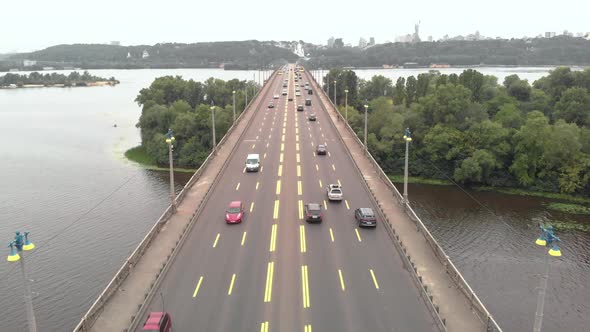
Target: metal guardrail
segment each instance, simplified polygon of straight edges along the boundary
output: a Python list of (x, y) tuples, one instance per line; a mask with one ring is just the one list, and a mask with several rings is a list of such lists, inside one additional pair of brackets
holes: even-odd
[[(355, 140), (364, 151), (366, 156), (377, 170), (378, 175), (386, 184), (393, 193), (399, 205), (404, 206), (404, 211), (417, 227), (417, 231), (422, 233), (424, 237), (434, 252), (437, 258), (445, 268), (446, 272), (459, 288), (470, 303), (482, 323), (483, 331), (490, 332), (502, 332), (502, 330), (459, 271), (411, 207), (409, 202), (404, 202), (403, 197), (395, 186), (370, 153), (365, 148), (356, 133), (335, 106), (312, 75), (307, 74), (312, 77), (315, 86), (315, 90), (323, 96), (323, 101), (328, 103), (341, 121), (345, 124), (346, 128)], [(400, 252), (406, 266), (411, 269), (413, 278), (416, 282), (421, 291), (422, 296), (435, 316), (440, 328), (446, 332), (445, 319), (439, 315), (439, 308), (434, 302), (434, 298), (428, 291), (427, 285), (423, 285), (423, 278), (419, 275), (416, 267), (398, 235), (396, 234), (395, 229), (383, 211), (380, 204), (377, 200), (365, 179), (360, 169), (354, 160), (350, 151), (347, 147), (345, 150), (351, 159), (365, 186), (371, 194), (371, 198), (379, 208), (379, 212), (384, 221), (385, 219), (389, 227), (388, 231), (394, 240), (396, 247)], [(334, 127), (345, 147), (346, 144), (330, 117), (330, 122)], [(321, 104), (322, 108), (328, 112), (323, 102)]]
[[(141, 258), (163, 226), (174, 213), (172, 205), (169, 205), (164, 212), (128, 258), (88, 310), (76, 327), (74, 328), (73, 332), (78, 332), (89, 331), (109, 300), (119, 287), (126, 279), (133, 267)], [(218, 179), (220, 171), (215, 178), (198, 207), (192, 215), (190, 221), (184, 229), (180, 239), (176, 244), (164, 265), (157, 276), (149, 291), (151, 294), (157, 281), (173, 256), (175, 256), (176, 249), (182, 242), (183, 237), (188, 233), (208, 196)], [(185, 185), (182, 190), (177, 196), (176, 200), (177, 206), (182, 202), (188, 191), (198, 180), (215, 155), (212, 151), (205, 160)], [(264, 90), (262, 86), (238, 117), (217, 145), (218, 147), (224, 144), (228, 137), (233, 131), (244, 115), (258, 99), (260, 92)], [(268, 79), (269, 83), (276, 74), (276, 72)], [(237, 145), (232, 148), (230, 155), (232, 155)], [(130, 318), (133, 322), (138, 315), (136, 315)], [(138, 313), (143, 309), (144, 303), (138, 310)]]

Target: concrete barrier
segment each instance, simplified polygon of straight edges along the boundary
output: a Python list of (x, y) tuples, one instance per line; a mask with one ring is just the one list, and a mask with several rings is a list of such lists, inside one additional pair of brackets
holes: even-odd
[[(142, 258), (144, 253), (160, 231), (162, 227), (174, 213), (172, 205), (169, 205), (150, 230), (127, 259), (95, 301), (72, 332), (89, 331), (100, 314), (103, 310), (105, 305), (126, 279), (134, 265)], [(142, 305), (138, 308), (138, 312), (131, 320), (132, 324), (139, 316), (147, 301), (153, 294), (152, 290), (156, 287), (161, 277), (167, 269), (171, 260), (175, 255), (177, 250), (182, 244), (183, 240), (197, 218), (212, 189), (219, 178), (220, 170), (198, 207), (193, 214), (189, 223), (184, 229), (183, 233), (172, 250), (167, 260), (162, 267), (151, 286)], [(177, 206), (182, 202), (187, 192), (198, 180), (211, 161), (216, 156), (212, 151), (202, 164), (185, 185), (175, 200)], [(222, 146), (246, 113), (254, 105), (259, 102), (260, 92), (265, 90), (263, 86), (254, 96), (244, 110), (238, 117), (218, 144), (217, 147)], [(251, 123), (248, 123), (240, 136), (241, 137)], [(230, 158), (233, 153), (237, 145), (235, 145), (230, 152)], [(277, 73), (275, 72), (268, 81), (270, 83)]]
[[(491, 332), (502, 332), (502, 330), (447, 255), (411, 207), (409, 202), (404, 202), (403, 197), (377, 162), (364, 146), (352, 128), (346, 121), (312, 75), (308, 75), (312, 80), (316, 93), (324, 97), (320, 104), (325, 111), (329, 112), (324, 103), (328, 103), (336, 114), (339, 120), (343, 122), (356, 143), (364, 150), (365, 155), (376, 170), (379, 177), (390, 189), (398, 204), (404, 208), (404, 212), (416, 226), (417, 231), (421, 233), (433, 251), (436, 257), (441, 263), (447, 273), (466, 298), (482, 323), (482, 331)], [(435, 304), (435, 300), (424, 283), (402, 241), (396, 233), (393, 225), (386, 216), (363, 175), (336, 126), (330, 118), (330, 122), (338, 134), (339, 138), (346, 148), (347, 153), (353, 162), (356, 170), (363, 180), (363, 184), (371, 194), (371, 198), (379, 208), (377, 212), (386, 223), (386, 228), (399, 252), (406, 267), (412, 276), (419, 289), (422, 296), (434, 317), (440, 329), (446, 331), (445, 317), (440, 317), (439, 306)]]

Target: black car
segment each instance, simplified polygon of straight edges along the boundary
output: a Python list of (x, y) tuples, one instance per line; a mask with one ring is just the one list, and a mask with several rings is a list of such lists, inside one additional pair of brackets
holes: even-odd
[(307, 90), (309, 95), (312, 95), (313, 94), (313, 90), (311, 88), (311, 87)]
[(293, 101), (293, 97), (291, 96), (289, 96), (288, 99), (288, 101)]
[(355, 211), (355, 218), (360, 226), (363, 226), (376, 227), (376, 218), (374, 213), (372, 209), (370, 208), (357, 208)]
[(304, 106), (302, 105), (298, 105), (297, 107), (297, 111), (304, 111)]
[(316, 121), (316, 114), (314, 113), (310, 113), (308, 117), (308, 120), (311, 121)]
[(305, 102), (306, 107), (307, 106), (311, 106), (311, 99), (306, 99)]
[(327, 151), (326, 153), (326, 146), (322, 144), (318, 145), (317, 146), (316, 151), (317, 155), (326, 155)]
[(321, 205), (317, 203), (309, 203), (305, 205), (305, 209), (306, 221), (311, 222), (321, 222), (322, 218)]
[(274, 104), (271, 102), (270, 104), (269, 102), (268, 108), (274, 108)]

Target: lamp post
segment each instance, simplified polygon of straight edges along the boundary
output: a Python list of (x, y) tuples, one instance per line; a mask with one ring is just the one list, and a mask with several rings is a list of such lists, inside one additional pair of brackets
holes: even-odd
[(173, 159), (173, 142), (175, 141), (175, 137), (174, 137), (172, 132), (170, 128), (166, 135), (166, 140), (165, 140), (168, 145), (169, 155), (169, 161), (170, 183), (170, 194), (171, 204), (173, 211), (176, 211), (177, 206), (176, 205), (176, 201), (174, 185)]
[(542, 234), (540, 236), (535, 242), (537, 245), (552, 248), (548, 250), (548, 254), (545, 259), (545, 273), (541, 280), (539, 290), (536, 311), (533, 332), (540, 332), (542, 324), (544, 307), (544, 301), (550, 269), (550, 265), (549, 256), (560, 257), (561, 253), (560, 249), (556, 242), (560, 242), (560, 239), (554, 235), (552, 226), (548, 225), (545, 229), (542, 224), (539, 224), (540, 229), (542, 230)]
[(367, 122), (368, 104), (366, 99), (365, 101), (364, 108), (365, 112), (364, 121), (364, 142), (365, 150), (367, 150), (368, 152), (367, 141)]
[(9, 262), (15, 262), (20, 261), (20, 267), (23, 280), (25, 304), (26, 308), (27, 322), (29, 332), (36, 332), (37, 328), (32, 301), (30, 286), (25, 270), (24, 255), (24, 251), (29, 251), (35, 248), (34, 244), (28, 240), (28, 236), (29, 232), (24, 232), (24, 235), (17, 231), (13, 242), (9, 243), (10, 253), (6, 260)]
[(337, 105), (336, 92), (337, 88), (336, 90), (336, 86), (337, 80), (335, 80), (333, 81), (334, 85), (334, 105)]
[(233, 103), (233, 122), (235, 125), (236, 117), (236, 110), (235, 105), (236, 107), (235, 100), (235, 95), (236, 91), (234, 90), (232, 91)]
[(330, 99), (330, 93), (329, 86), (330, 88), (329, 71), (326, 77), (327, 93), (328, 99)]
[(347, 123), (348, 123), (347, 108), (347, 103), (348, 89), (343, 90), (345, 91), (345, 118)]
[(406, 128), (406, 129), (405, 133), (403, 137), (406, 143), (405, 158), (404, 182), (403, 201), (405, 203), (409, 203), (408, 198), (407, 190), (408, 178), (408, 170), (409, 148), (409, 144), (412, 140), (411, 135), (409, 128)]
[(216, 141), (215, 122), (215, 108), (213, 100), (211, 100), (211, 105), (212, 123), (212, 135), (213, 149), (214, 155), (217, 151), (216, 146)]

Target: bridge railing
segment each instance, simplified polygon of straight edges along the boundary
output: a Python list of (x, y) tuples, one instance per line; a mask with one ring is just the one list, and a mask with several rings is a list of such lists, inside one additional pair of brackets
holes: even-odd
[[(125, 261), (118, 271), (88, 310), (76, 327), (74, 328), (73, 332), (78, 332), (89, 331), (98, 317), (102, 312), (104, 307), (126, 279), (132, 269), (141, 258), (159, 232), (169, 219), (175, 213), (171, 203), (131, 254)], [(182, 190), (177, 196), (175, 201), (177, 206), (183, 201), (188, 191), (198, 180), (211, 161), (215, 154), (211, 152), (185, 185)], [(229, 129), (217, 145), (218, 147), (224, 144), (228, 137), (233, 131), (244, 115), (257, 100), (260, 93), (264, 86), (257, 91)], [(191, 222), (193, 222), (205, 199), (203, 199), (191, 218)], [(190, 227), (185, 227), (185, 232)], [(171, 250), (174, 252), (176, 247)], [(153, 283), (150, 293), (153, 288)]]
[[(502, 330), (459, 271), (446, 254), (443, 249), (411, 207), (409, 202), (405, 202), (399, 191), (374, 158), (364, 146), (354, 130), (338, 110), (321, 86), (311, 74), (308, 74), (312, 79), (315, 85), (315, 90), (323, 96), (323, 101), (330, 105), (340, 121), (342, 121), (351, 135), (359, 146), (364, 150), (366, 156), (377, 171), (378, 175), (386, 184), (392, 192), (399, 205), (404, 207), (404, 211), (409, 218), (416, 226), (417, 231), (422, 233), (427, 242), (434, 252), (437, 258), (445, 268), (446, 272), (461, 290), (482, 323), (483, 331), (490, 332), (502, 332)], [(417, 270), (395, 232), (393, 226), (389, 221), (382, 210), (379, 202), (375, 202), (380, 207), (379, 211), (386, 221), (388, 226), (393, 234), (394, 242), (401, 251), (404, 262), (409, 268), (414, 279), (421, 290), (421, 294), (429, 306), (439, 323), (439, 327), (446, 331), (445, 323), (445, 319), (439, 315), (439, 308), (434, 302), (433, 296), (429, 294), (427, 287), (423, 283), (422, 278), (418, 275)], [(346, 149), (362, 179), (368, 190), (373, 193), (348, 149)], [(327, 111), (322, 102), (322, 107)], [(334, 127), (334, 123), (330, 121)]]

